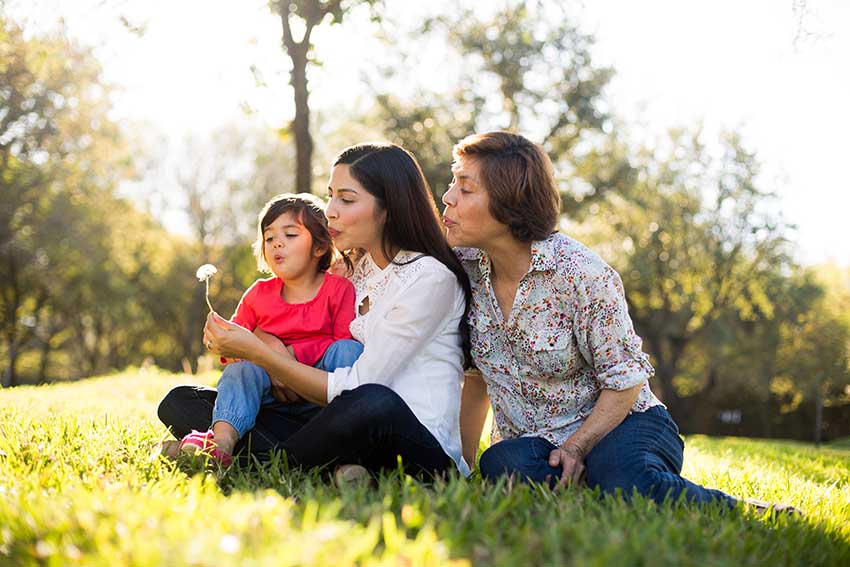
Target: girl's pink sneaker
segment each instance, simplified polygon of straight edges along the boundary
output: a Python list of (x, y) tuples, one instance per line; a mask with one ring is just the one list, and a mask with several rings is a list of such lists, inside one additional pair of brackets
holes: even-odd
[(232, 460), (232, 455), (219, 450), (214, 440), (214, 435), (212, 431), (201, 432), (193, 430), (190, 434), (186, 435), (180, 442), (179, 449), (183, 453), (194, 456), (200, 454), (208, 456), (225, 467), (231, 466)]

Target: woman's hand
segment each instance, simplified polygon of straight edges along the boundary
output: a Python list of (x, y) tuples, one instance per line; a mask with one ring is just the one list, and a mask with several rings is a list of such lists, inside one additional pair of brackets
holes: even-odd
[(562, 468), (562, 473), (558, 485), (563, 486), (583, 481), (585, 471), (584, 458), (584, 452), (577, 444), (573, 443), (568, 440), (561, 446), (551, 451), (549, 457), (549, 466), (554, 467), (560, 465)]
[(242, 327), (223, 318), (215, 312), (210, 312), (207, 317), (206, 323), (204, 327), (204, 343), (209, 351), (229, 359), (231, 358), (249, 360), (263, 347), (262, 341), (249, 331)]

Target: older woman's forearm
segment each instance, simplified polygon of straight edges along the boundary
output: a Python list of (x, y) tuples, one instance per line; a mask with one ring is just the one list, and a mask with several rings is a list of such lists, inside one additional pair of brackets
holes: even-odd
[(480, 372), (476, 371), (466, 373), (461, 398), (460, 430), (462, 442), (462, 450), (463, 456), (470, 468), (474, 468), (475, 460), (480, 443), (481, 436), (486, 417), (490, 407), (490, 403), (486, 387)]
[(564, 442), (563, 447), (571, 446), (581, 452), (582, 457), (586, 456), (598, 442), (623, 421), (630, 411), (637, 399), (643, 384), (628, 389), (619, 391), (606, 389), (602, 391), (592, 411), (581, 427), (570, 437)]

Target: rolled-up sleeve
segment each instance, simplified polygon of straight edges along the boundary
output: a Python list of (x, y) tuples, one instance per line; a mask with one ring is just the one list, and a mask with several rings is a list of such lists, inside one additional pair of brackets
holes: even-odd
[(328, 374), (328, 402), (344, 391), (369, 383), (383, 384), (391, 387), (394, 379), (401, 369), (420, 353), (429, 342), (442, 331), (450, 318), (454, 317), (459, 300), (464, 298), (455, 276), (447, 270), (432, 272), (424, 272), (411, 281), (400, 295), (405, 298), (382, 315), (382, 320), (367, 323), (375, 326), (374, 331), (370, 333), (362, 354), (352, 367), (338, 369)]
[(642, 350), (642, 342), (635, 332), (629, 315), (622, 282), (617, 272), (607, 266), (587, 287), (585, 293), (578, 294), (579, 304), (575, 312), (574, 327), (579, 350), (593, 369), (600, 387), (604, 389), (623, 390), (643, 384), (655, 373), (648, 356)]

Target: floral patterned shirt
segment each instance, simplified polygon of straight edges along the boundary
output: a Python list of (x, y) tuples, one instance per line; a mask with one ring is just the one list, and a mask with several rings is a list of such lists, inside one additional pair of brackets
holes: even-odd
[(491, 283), (491, 263), (486, 254), (478, 249), (462, 248), (455, 249), (471, 279), (473, 298), (469, 316), (473, 359), (484, 377), (494, 412), (494, 436), (506, 439), (525, 436), (541, 437), (559, 446), (576, 431), (591, 412), (602, 389), (622, 390), (644, 384), (632, 410), (641, 412), (661, 403), (650, 390), (648, 380), (654, 373), (648, 357), (641, 349), (642, 341), (635, 333), (628, 311), (621, 279), (615, 270), (582, 244), (556, 232), (544, 240), (532, 242), (530, 269), (520, 281), (509, 317), (504, 320)]

